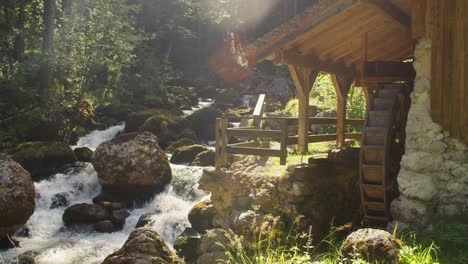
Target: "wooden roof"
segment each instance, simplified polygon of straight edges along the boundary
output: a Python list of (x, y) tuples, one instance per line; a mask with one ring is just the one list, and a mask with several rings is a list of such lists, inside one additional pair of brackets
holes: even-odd
[(257, 61), (268, 59), (281, 64), (291, 64), (336, 73), (355, 73), (359, 64), (364, 59), (368, 61), (398, 61), (412, 56), (413, 48), (413, 39), (411, 35), (411, 1), (405, 0), (319, 0), (318, 2), (295, 17), (249, 45), (247, 49), (250, 54), (255, 54)]

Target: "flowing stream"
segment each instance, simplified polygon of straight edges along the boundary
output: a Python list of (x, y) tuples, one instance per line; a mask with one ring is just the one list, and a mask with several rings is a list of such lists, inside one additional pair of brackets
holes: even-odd
[[(158, 194), (143, 207), (128, 210), (131, 214), (127, 219), (123, 230), (108, 234), (98, 233), (85, 229), (75, 230), (65, 229), (61, 218), (67, 206), (50, 209), (55, 195), (60, 194), (67, 196), (69, 201), (69, 205), (80, 203), (92, 203), (92, 199), (100, 193), (100, 187), (96, 172), (90, 163), (80, 163), (62, 174), (56, 174), (45, 180), (35, 183), (36, 193), (36, 209), (26, 225), (29, 230), (29, 237), (17, 237), (21, 244), (20, 248), (10, 250), (0, 253), (0, 264), (8, 263), (24, 251), (33, 250), (40, 253), (37, 259), (38, 264), (64, 264), (101, 263), (104, 258), (121, 247), (135, 226), (140, 216), (145, 213), (155, 213), (153, 226), (164, 239), (169, 246), (173, 244), (176, 238), (189, 224), (187, 215), (192, 206), (197, 202), (205, 198), (207, 194), (199, 190), (197, 183), (202, 174), (202, 168), (171, 164), (173, 175), (172, 183), (163, 192)], [(76, 147), (88, 147), (94, 150), (98, 145), (113, 138), (124, 129), (124, 123), (101, 131), (94, 131), (80, 139)]]

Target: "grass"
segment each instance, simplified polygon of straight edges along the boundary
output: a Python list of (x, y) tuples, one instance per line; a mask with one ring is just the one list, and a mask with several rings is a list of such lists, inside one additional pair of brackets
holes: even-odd
[[(307, 154), (303, 155), (294, 152), (288, 154), (287, 160), (287, 164), (294, 164), (307, 163), (309, 158), (313, 157), (314, 158), (326, 158), (330, 150), (336, 145), (336, 141), (327, 141), (329, 142), (309, 143), (309, 151)], [(283, 171), (285, 166), (280, 165), (280, 157), (269, 157), (271, 162), (268, 167), (267, 173), (271, 173)]]
[[(232, 256), (233, 263), (246, 264), (299, 264), (303, 263), (322, 264), (353, 263), (351, 264), (371, 264), (357, 255), (352, 259), (347, 259), (344, 263), (339, 254), (339, 250), (343, 241), (336, 240), (333, 228), (328, 236), (316, 246), (312, 246), (312, 238), (309, 234), (293, 235), (290, 233), (285, 236), (279, 235), (276, 233), (272, 233), (260, 236), (256, 243), (254, 253), (249, 255), (246, 251), (237, 252), (237, 256)], [(400, 237), (404, 244), (403, 248), (399, 250), (400, 256), (399, 263), (404, 264), (439, 264), (438, 253), (439, 251), (434, 242), (430, 242), (428, 246), (416, 239), (416, 235), (413, 234)]]

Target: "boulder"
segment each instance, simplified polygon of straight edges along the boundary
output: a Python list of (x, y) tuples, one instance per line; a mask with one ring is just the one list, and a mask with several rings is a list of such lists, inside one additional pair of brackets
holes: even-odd
[(185, 95), (181, 95), (183, 94), (176, 96), (174, 99), (174, 103), (179, 106), (180, 109), (185, 110), (191, 110), (192, 103), (189, 98)]
[(216, 263), (231, 263), (231, 256), (232, 252), (238, 252), (242, 249), (242, 245), (240, 240), (238, 236), (230, 229), (226, 230), (222, 229), (212, 229), (207, 231), (200, 239), (198, 250), (198, 257), (196, 262), (197, 264)]
[(125, 133), (134, 132), (142, 132), (146, 131), (151, 132), (157, 136), (159, 141), (160, 146), (164, 148), (168, 146), (170, 142), (174, 141), (183, 137), (182, 132), (190, 126), (190, 122), (184, 118), (181, 117), (170, 111), (161, 109), (149, 109), (141, 111), (130, 114), (126, 120)]
[(207, 148), (201, 145), (190, 145), (192, 146), (187, 146), (181, 147), (175, 150), (172, 155), (170, 161), (171, 163), (176, 164), (191, 164), (194, 160), (198, 154), (207, 150)]
[(49, 209), (53, 209), (61, 207), (64, 207), (69, 205), (69, 193), (65, 192), (55, 194), (52, 198), (52, 202), (49, 208)]
[(344, 263), (354, 263), (352, 260), (356, 258), (356, 256), (369, 262), (370, 263), (390, 263), (388, 264), (398, 263), (399, 254), (399, 250), (402, 246), (402, 242), (395, 238), (389, 233), (383, 230), (366, 228), (367, 229), (360, 229), (350, 234), (346, 239), (340, 249), (340, 255)]
[(104, 261), (103, 264), (127, 264), (131, 263), (146, 264), (151, 264), (155, 263), (162, 264), (183, 263), (183, 261), (177, 257), (164, 242), (158, 233), (154, 229), (145, 227), (136, 229), (132, 232), (122, 248), (108, 256)]
[(202, 109), (195, 112), (187, 118), (192, 123), (191, 127), (195, 132), (198, 137), (203, 140), (215, 140), (215, 126), (216, 118), (222, 117), (222, 111), (218, 109), (212, 107), (202, 108)]
[(204, 166), (202, 167), (209, 166), (214, 166), (215, 164), (215, 152), (212, 150), (207, 150), (198, 154), (193, 161), (191, 165), (198, 166)]
[(136, 200), (146, 200), (150, 198), (155, 194), (162, 191), (167, 184), (172, 180), (172, 172), (167, 157), (158, 144), (157, 138), (152, 133), (146, 132), (141, 133), (131, 133), (121, 135), (112, 140), (102, 144), (97, 148), (92, 162), (98, 174), (99, 181), (103, 188), (103, 192), (106, 196), (130, 203)]
[(164, 148), (168, 146), (170, 142), (174, 141), (180, 138), (186, 136), (181, 133), (190, 126), (190, 122), (183, 118), (178, 116), (167, 114), (159, 115), (153, 116), (147, 119), (139, 129), (140, 132), (147, 131), (157, 135), (160, 146)]
[(210, 200), (206, 200), (196, 204), (189, 212), (188, 215), (189, 222), (191, 223), (193, 229), (201, 233), (205, 233), (206, 230), (213, 228), (213, 219), (217, 212), (217, 211), (213, 204)]
[(75, 148), (74, 151), (75, 155), (78, 160), (78, 161), (87, 162), (91, 162), (92, 158), (93, 152), (92, 150), (86, 147), (81, 147), (83, 148)]
[(100, 221), (105, 220), (109, 220), (111, 216), (110, 212), (105, 208), (99, 205), (95, 204), (87, 204), (84, 203), (80, 204), (76, 204), (69, 207), (65, 210), (62, 219), (66, 226), (70, 226), (76, 224), (93, 224)]
[(21, 165), (9, 158), (2, 155), (0, 155), (0, 214), (1, 218), (0, 225), (0, 239), (4, 238), (7, 235), (12, 235), (24, 225), (33, 213), (35, 208), (35, 189), (30, 175)]
[(94, 224), (93, 229), (98, 232), (103, 233), (111, 233), (116, 230), (116, 227), (112, 221), (108, 220), (103, 220)]
[(131, 215), (130, 214), (127, 210), (122, 209), (118, 209), (111, 212), (111, 220), (114, 225), (119, 229), (121, 229), (124, 227), (126, 220), (127, 217)]
[(165, 149), (165, 152), (169, 153), (173, 153), (176, 149), (184, 146), (188, 146), (195, 145), (196, 143), (196, 141), (194, 139), (190, 138), (184, 138), (186, 137), (176, 140), (178, 141), (171, 142), (169, 146)]
[(56, 173), (66, 164), (75, 162), (76, 159), (72, 149), (66, 144), (59, 142), (28, 142), (22, 144), (11, 150), (7, 151), (8, 156), (22, 165), (32, 176), (33, 180), (37, 181)]
[(174, 248), (179, 256), (184, 258), (187, 263), (191, 263), (195, 261), (197, 257), (198, 248), (200, 239), (200, 234), (195, 230), (191, 228), (186, 228), (177, 238), (174, 244)]
[(21, 264), (36, 264), (36, 260), (35, 259), (38, 254), (39, 256), (39, 253), (35, 251), (28, 250), (19, 255), (16, 262), (14, 263)]
[(151, 213), (147, 213), (142, 215), (141, 215), (135, 227), (136, 228), (144, 227), (148, 225), (152, 225), (155, 221), (153, 217), (157, 214)]

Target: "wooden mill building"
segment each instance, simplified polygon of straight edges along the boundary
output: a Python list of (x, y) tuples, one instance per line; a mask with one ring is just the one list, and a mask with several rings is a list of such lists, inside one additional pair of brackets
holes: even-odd
[[(287, 65), (296, 87), (299, 101), (298, 133), (296, 141), (300, 152), (306, 152), (312, 137), (309, 133), (309, 93), (319, 72), (330, 73), (338, 97), (337, 124), (338, 147), (344, 147), (346, 119), (346, 98), (352, 84), (363, 88), (369, 105), (361, 139), (360, 176), (362, 204), (366, 219), (387, 222), (393, 219), (406, 223), (429, 220), (434, 214), (452, 214), (468, 208), (466, 181), (458, 179), (465, 177), (468, 181), (468, 157), (466, 145), (468, 141), (468, 72), (466, 60), (468, 48), (468, 0), (318, 0), (312, 6), (249, 45), (247, 53), (257, 61), (268, 60), (280, 65)], [(451, 189), (446, 189), (453, 183), (458, 183)]]

